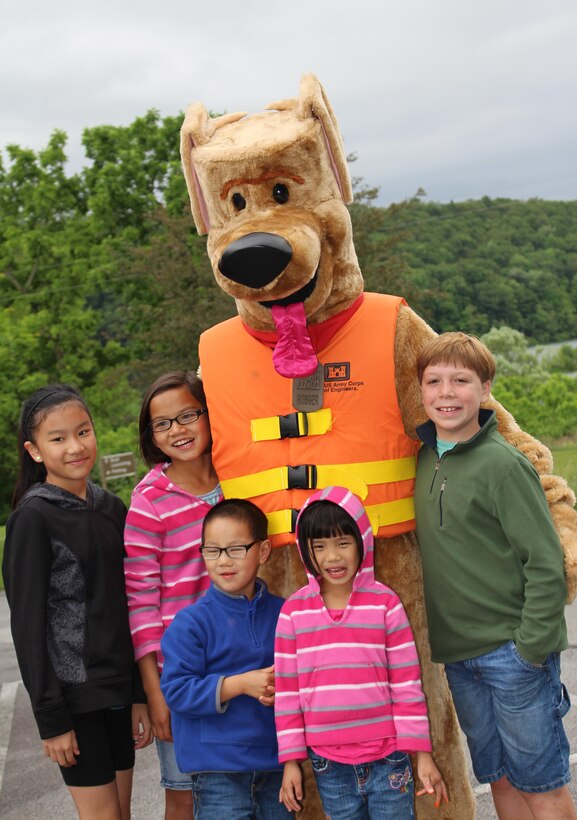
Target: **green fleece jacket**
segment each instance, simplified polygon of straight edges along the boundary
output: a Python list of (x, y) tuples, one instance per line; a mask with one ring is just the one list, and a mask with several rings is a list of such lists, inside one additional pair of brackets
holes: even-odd
[(520, 654), (531, 663), (542, 664), (549, 653), (566, 649), (567, 641), (564, 607), (567, 593), (560, 542), (553, 525), (539, 477), (529, 461), (498, 434), (494, 411), (480, 410), (481, 429), (473, 438), (456, 446), (438, 459), (436, 448), (436, 428), (430, 421), (416, 429), (424, 444), (419, 453), (415, 494), (417, 534), (422, 556), (426, 605), (433, 661), (454, 662), (489, 652), (512, 639)]

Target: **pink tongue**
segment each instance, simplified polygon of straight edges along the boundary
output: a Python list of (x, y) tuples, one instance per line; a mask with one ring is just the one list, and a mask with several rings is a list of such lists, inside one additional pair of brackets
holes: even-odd
[(273, 363), (276, 371), (282, 376), (288, 378), (298, 378), (310, 376), (316, 369), (318, 364), (307, 329), (305, 312), (303, 302), (283, 306), (279, 305), (272, 306), (272, 315), (278, 335), (278, 340), (273, 353)]

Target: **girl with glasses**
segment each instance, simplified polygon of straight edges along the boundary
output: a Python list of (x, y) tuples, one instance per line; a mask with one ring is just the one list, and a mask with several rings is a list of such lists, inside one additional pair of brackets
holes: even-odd
[(139, 420), (140, 450), (143, 460), (151, 469), (134, 489), (125, 527), (125, 577), (133, 644), (144, 684), (160, 762), (161, 784), (165, 791), (165, 816), (175, 820), (191, 820), (193, 814), (191, 777), (178, 769), (175, 758), (170, 714), (160, 688), (160, 676), (164, 662), (160, 644), (164, 632), (180, 609), (196, 602), (209, 587), (209, 579), (199, 549), (203, 521), (206, 514), (222, 497), (211, 457), (211, 436), (202, 381), (192, 372), (177, 371), (162, 375), (152, 384), (143, 399)]

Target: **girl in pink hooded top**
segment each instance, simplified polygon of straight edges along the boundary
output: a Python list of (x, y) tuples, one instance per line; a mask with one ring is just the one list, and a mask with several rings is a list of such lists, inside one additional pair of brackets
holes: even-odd
[(279, 798), (290, 811), (299, 811), (302, 798), (302, 778), (299, 762), (310, 756), (324, 811), (330, 818), (414, 818), (413, 800), (414, 788), (409, 752), (417, 755), (417, 773), (424, 787), (416, 795), (433, 794), (436, 806), (448, 801), (446, 787), (432, 757), (425, 697), (421, 687), (419, 662), (410, 626), (401, 601), (393, 590), (374, 579), (373, 535), (365, 510), (356, 496), (342, 487), (329, 487), (309, 497), (297, 520), (297, 542), (309, 582), (289, 598), (281, 609), (275, 640), (275, 711), (280, 761), (285, 764), (283, 782)]

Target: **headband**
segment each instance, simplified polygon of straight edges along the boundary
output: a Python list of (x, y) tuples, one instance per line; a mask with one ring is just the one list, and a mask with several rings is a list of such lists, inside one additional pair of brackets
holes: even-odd
[(23, 431), (25, 436), (27, 437), (28, 431), (28, 425), (34, 411), (48, 398), (53, 395), (60, 393), (67, 392), (61, 389), (56, 389), (50, 391), (37, 400), (32, 406), (28, 412), (26, 416), (25, 422), (23, 425)]

